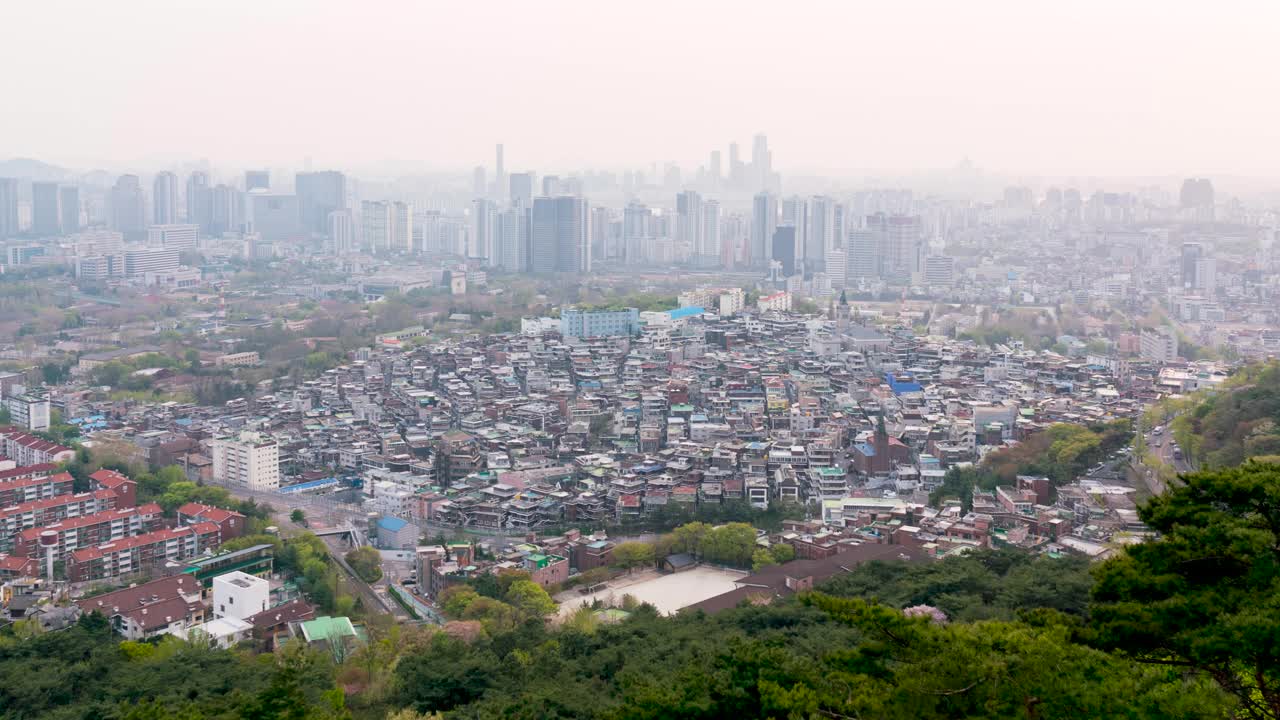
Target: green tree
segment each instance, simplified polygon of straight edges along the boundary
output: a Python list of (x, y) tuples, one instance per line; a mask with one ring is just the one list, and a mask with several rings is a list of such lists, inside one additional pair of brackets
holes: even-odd
[(755, 550), (752, 555), (751, 568), (753, 572), (757, 572), (763, 568), (778, 564), (769, 549), (761, 547)]
[(509, 604), (527, 615), (541, 617), (549, 615), (556, 611), (557, 605), (544, 588), (530, 580), (521, 580), (512, 584), (506, 595), (506, 599)]
[(290, 520), (295, 524), (305, 526), (306, 522), (306, 516), (304, 511), (299, 508), (294, 508), (290, 514)]
[(795, 547), (787, 543), (775, 543), (769, 547), (769, 553), (774, 561), (781, 564), (791, 561), (796, 557)]
[(345, 555), (345, 559), (358, 576), (367, 583), (373, 583), (382, 578), (381, 557), (378, 551), (370, 546), (362, 546), (351, 550)]
[(1194, 669), (1204, 673), (1237, 699), (1242, 718), (1280, 718), (1280, 561), (1280, 465), (1248, 463), (1244, 467), (1183, 475), (1184, 484), (1176, 485), (1139, 508), (1139, 517), (1161, 537), (1129, 548), (1097, 568), (1090, 618), (1095, 643), (1147, 663)]
[(613, 565), (629, 570), (639, 567), (652, 566), (655, 560), (655, 548), (651, 543), (633, 541), (618, 544), (613, 550)]

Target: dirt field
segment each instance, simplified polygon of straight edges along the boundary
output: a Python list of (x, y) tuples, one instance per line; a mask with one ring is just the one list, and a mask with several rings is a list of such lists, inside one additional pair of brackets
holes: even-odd
[(664, 614), (672, 614), (682, 608), (736, 588), (735, 581), (744, 577), (746, 573), (705, 566), (700, 566), (680, 573), (665, 575), (652, 571), (639, 572), (629, 576), (623, 576), (610, 583), (609, 587), (588, 595), (582, 595), (575, 589), (557, 595), (556, 600), (561, 603), (560, 614), (563, 618), (582, 605), (588, 605), (598, 598), (608, 604), (620, 604), (624, 595), (631, 595), (641, 602), (648, 602)]

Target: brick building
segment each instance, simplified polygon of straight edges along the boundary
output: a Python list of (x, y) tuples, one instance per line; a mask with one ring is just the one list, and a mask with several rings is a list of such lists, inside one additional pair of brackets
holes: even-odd
[(158, 504), (151, 503), (138, 507), (119, 508), (72, 518), (44, 526), (29, 528), (18, 534), (13, 553), (42, 560), (40, 538), (45, 531), (57, 533), (55, 560), (64, 560), (66, 554), (80, 548), (98, 545), (159, 530), (163, 527), (162, 509)]
[(153, 569), (171, 561), (179, 562), (192, 559), (219, 545), (220, 528), (212, 522), (202, 522), (194, 525), (165, 529), (93, 547), (76, 550), (69, 555), (66, 572), (69, 580), (75, 582), (99, 580)]

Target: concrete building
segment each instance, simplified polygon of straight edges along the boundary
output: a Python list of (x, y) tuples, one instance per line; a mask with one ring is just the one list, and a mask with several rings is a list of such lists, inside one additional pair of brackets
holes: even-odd
[(9, 395), (4, 398), (4, 403), (10, 414), (12, 424), (31, 432), (40, 432), (50, 429), (50, 400), (48, 394), (34, 391)]
[(591, 268), (590, 248), (587, 227), (587, 204), (582, 198), (567, 196), (534, 198), (531, 217), (530, 268), (532, 272), (551, 273), (555, 272), (578, 273), (589, 272)]
[(59, 191), (57, 183), (51, 182), (32, 182), (32, 214), (31, 233), (42, 236), (55, 236), (61, 234), (59, 200)]
[(560, 331), (563, 336), (581, 338), (613, 336), (634, 336), (640, 331), (638, 308), (630, 308), (619, 310), (583, 310), (575, 308), (567, 308), (561, 311)]
[(243, 620), (266, 610), (270, 607), (270, 584), (268, 580), (239, 571), (234, 571), (214, 577), (212, 581), (212, 609), (214, 618), (232, 617)]
[(1169, 327), (1159, 327), (1152, 329), (1143, 328), (1139, 337), (1140, 357), (1146, 360), (1162, 362), (1171, 362), (1177, 358), (1178, 344), (1176, 336)]
[(153, 182), (152, 201), (152, 225), (171, 225), (179, 222), (178, 209), (178, 200), (177, 177), (173, 172), (164, 171), (156, 174)]
[(0, 240), (15, 236), (19, 233), (19, 212), (18, 195), (19, 181), (15, 178), (0, 178)]
[(196, 249), (200, 229), (198, 225), (192, 224), (155, 224), (147, 229), (147, 245), (151, 247), (165, 248), (181, 251), (190, 251)]
[(211, 446), (214, 480), (255, 489), (277, 489), (279, 485), (279, 450), (275, 440), (256, 432), (244, 431), (237, 436), (212, 440)]
[(150, 272), (155, 273), (175, 270), (180, 266), (179, 250), (159, 247), (134, 246), (125, 248), (124, 255), (124, 273), (127, 278), (141, 277)]

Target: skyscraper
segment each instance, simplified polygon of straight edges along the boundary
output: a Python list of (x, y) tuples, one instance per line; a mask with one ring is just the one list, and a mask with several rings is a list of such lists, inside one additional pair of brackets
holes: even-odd
[(740, 156), (740, 152), (738, 143), (734, 142), (729, 145), (729, 162), (728, 173), (729, 185), (735, 189), (739, 189), (743, 182), (743, 168)]
[(32, 182), (32, 232), (37, 235), (46, 236), (58, 235), (61, 231), (60, 226), (59, 194), (57, 184), (52, 182)]
[(897, 215), (887, 215), (883, 213), (878, 213), (867, 218), (867, 224), (869, 229), (879, 234), (881, 239), (880, 262), (881, 273), (885, 278), (902, 283), (910, 282), (913, 276), (923, 270), (923, 246), (921, 234), (921, 220), (919, 216)]
[(719, 150), (711, 151), (708, 169), (711, 186), (714, 188), (719, 186), (722, 178), (721, 159), (721, 154)]
[(752, 155), (752, 170), (753, 180), (759, 189), (769, 189), (772, 174), (771, 159), (767, 138), (764, 134), (758, 134), (753, 138)]
[(304, 231), (312, 235), (328, 235), (330, 213), (346, 208), (346, 179), (343, 173), (335, 171), (299, 172), (295, 177), (295, 189), (298, 199), (300, 221)]
[(707, 200), (703, 202), (699, 246), (695, 251), (695, 259), (701, 259), (701, 264), (711, 267), (722, 265), (723, 261), (721, 247), (721, 210), (719, 200)]
[(835, 203), (831, 198), (824, 196), (813, 196), (809, 201), (809, 214), (801, 255), (804, 261), (806, 271), (814, 271), (823, 267), (826, 252), (834, 248)]
[(791, 226), (778, 226), (774, 232), (772, 242), (772, 253), (771, 260), (781, 263), (783, 277), (789, 277), (795, 274), (796, 244), (796, 229)]
[(527, 259), (528, 219), (529, 209), (513, 207), (497, 214), (494, 233), (495, 253), (493, 260), (496, 265), (509, 272), (522, 272), (528, 269)]
[(177, 177), (173, 172), (164, 171), (156, 174), (153, 182), (152, 203), (153, 210), (152, 219), (152, 224), (159, 225), (166, 225), (178, 223), (178, 204)]
[(880, 251), (882, 243), (880, 235), (877, 231), (869, 229), (855, 229), (848, 232), (845, 257), (846, 265), (845, 279), (847, 283), (851, 285), (857, 280), (871, 280), (880, 278)]
[(4, 239), (18, 235), (19, 230), (18, 217), (18, 180), (14, 178), (0, 178), (0, 239)]
[(466, 253), (466, 257), (487, 260), (493, 259), (494, 228), (497, 208), (493, 202), (480, 196), (472, 201), (472, 226), (471, 241)]
[(750, 256), (749, 261), (752, 265), (765, 268), (773, 256), (771, 243), (778, 223), (777, 218), (777, 198), (770, 193), (764, 191), (754, 195), (751, 232)]
[(589, 228), (591, 255), (592, 259), (597, 262), (603, 259), (611, 257), (612, 244), (611, 239), (612, 217), (610, 208), (604, 206), (590, 207), (589, 215), (590, 219)]
[(225, 184), (219, 184), (212, 190), (212, 206), (210, 236), (219, 237), (226, 232), (239, 232), (243, 224), (244, 206), (243, 193), (233, 186)]
[(513, 173), (510, 177), (509, 183), (510, 189), (509, 199), (512, 207), (530, 208), (532, 204), (534, 181), (533, 173)]
[(1201, 262), (1205, 257), (1204, 245), (1197, 242), (1184, 242), (1181, 248), (1180, 264), (1181, 272), (1181, 287), (1185, 289), (1196, 289), (1202, 287), (1204, 283), (1198, 276), (1202, 267)]
[(587, 230), (587, 204), (582, 198), (564, 196), (560, 197), (540, 197), (534, 199), (531, 217), (530, 267), (533, 272), (567, 272), (574, 273), (589, 272), (591, 268), (590, 248)]
[(76, 232), (81, 228), (80, 215), (81, 208), (80, 203), (80, 192), (78, 186), (70, 185), (59, 188), (61, 224), (62, 233), (67, 234)]
[(395, 201), (389, 204), (391, 209), (390, 248), (398, 252), (410, 252), (414, 251), (413, 238), (413, 204), (400, 201)]
[(386, 250), (390, 248), (391, 206), (387, 201), (363, 201), (361, 208), (361, 240), (365, 248), (372, 252)]
[(213, 230), (212, 193), (208, 174), (202, 171), (195, 171), (189, 177), (186, 188), (187, 223), (199, 225), (202, 233), (208, 234)]
[(506, 200), (504, 196), (507, 190), (507, 182), (504, 165), (504, 149), (503, 144), (499, 143), (496, 146), (496, 161), (493, 196), (496, 201), (501, 204)]
[(480, 198), (485, 197), (487, 193), (486, 174), (483, 166), (476, 166), (473, 170), (473, 190), (472, 192), (473, 198)]
[(247, 170), (245, 173), (245, 192), (249, 192), (256, 189), (265, 190), (270, 190), (270, 175), (268, 170)]
[(676, 223), (674, 240), (693, 255), (694, 263), (703, 266), (714, 263), (714, 258), (702, 258), (703, 247), (702, 232), (704, 224), (701, 195), (694, 191), (683, 191), (676, 195)]
[(145, 200), (138, 175), (126, 174), (119, 177), (110, 192), (110, 227), (124, 236), (126, 240), (135, 241), (145, 238)]
[(560, 179), (558, 176), (550, 175), (544, 177), (542, 181), (542, 197), (556, 197), (561, 194)]

